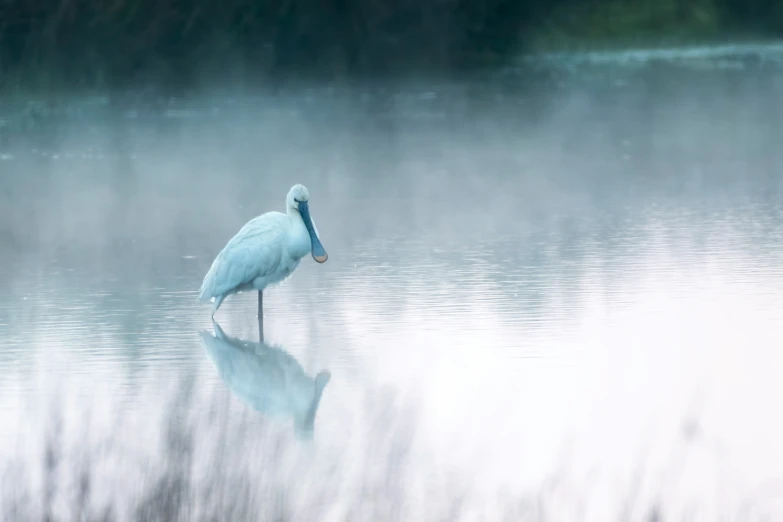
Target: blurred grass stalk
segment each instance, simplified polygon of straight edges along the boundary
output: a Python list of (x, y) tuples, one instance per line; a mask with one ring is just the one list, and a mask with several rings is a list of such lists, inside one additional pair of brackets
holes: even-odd
[[(89, 406), (63, 392), (54, 393), (46, 411), (25, 410), (30, 432), (17, 431), (13, 455), (0, 462), (0, 516), (1, 520), (90, 521), (262, 521), (341, 520), (352, 521), (431, 520), (583, 521), (599, 519), (609, 521), (717, 520), (750, 522), (775, 519), (768, 501), (779, 493), (783, 485), (769, 485), (757, 495), (732, 506), (730, 496), (714, 491), (715, 497), (681, 487), (684, 473), (693, 453), (704, 453), (707, 447), (694, 420), (690, 420), (674, 438), (662, 469), (650, 464), (651, 447), (641, 446), (637, 462), (629, 463), (628, 483), (620, 484), (596, 470), (581, 478), (572, 470), (573, 460), (566, 456), (536, 492), (501, 492), (489, 499), (470, 473), (455, 473), (446, 465), (434, 463), (417, 439), (415, 406), (391, 392), (363, 398), (361, 421), (340, 428), (343, 440), (317, 439), (322, 418), (317, 421), (315, 442), (303, 443), (281, 425), (266, 422), (260, 415), (246, 409), (232, 410), (229, 392), (196, 386), (191, 378), (170, 383), (170, 392), (155, 392), (154, 411), (133, 417), (119, 402), (103, 397), (107, 404)], [(715, 476), (730, 494), (732, 477)], [(611, 513), (608, 517), (596, 514), (596, 509)]]

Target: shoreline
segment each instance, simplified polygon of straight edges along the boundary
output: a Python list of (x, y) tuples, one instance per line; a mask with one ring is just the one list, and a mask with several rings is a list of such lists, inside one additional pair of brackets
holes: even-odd
[(515, 75), (535, 74), (536, 71), (581, 68), (600, 70), (604, 67), (646, 66), (655, 63), (678, 65), (696, 65), (708, 62), (723, 63), (757, 60), (775, 65), (783, 64), (783, 39), (747, 39), (729, 42), (694, 41), (686, 45), (643, 45), (624, 47), (615, 42), (593, 43), (570, 48), (532, 50), (500, 63), (484, 63), (471, 67), (456, 69), (432, 69), (420, 72), (416, 69), (403, 74), (376, 77), (350, 76), (322, 79), (287, 77), (265, 80), (263, 74), (242, 79), (237, 83), (214, 81), (195, 82), (185, 87), (168, 85), (164, 82), (141, 85), (131, 84), (124, 88), (96, 87), (75, 88), (71, 86), (51, 84), (42, 88), (29, 81), (26, 86), (21, 81), (0, 95), (0, 123), (12, 107), (15, 112), (21, 109), (41, 114), (52, 110), (56, 112), (75, 100), (87, 111), (112, 107), (124, 108), (128, 106), (151, 104), (166, 108), (170, 103), (205, 96), (209, 98), (224, 97), (241, 99), (252, 97), (257, 94), (278, 95), (289, 91), (294, 93), (323, 89), (336, 91), (357, 86), (369, 89), (394, 89), (400, 87), (454, 82), (477, 76), (487, 78), (486, 74)]
[(615, 42), (597, 43), (590, 45), (582, 45), (575, 49), (541, 49), (524, 54), (517, 63), (554, 63), (561, 61), (596, 64), (661, 61), (668, 62), (691, 60), (730, 58), (747, 58), (753, 56), (776, 55), (783, 59), (783, 39), (737, 39), (730, 43), (715, 41), (695, 41), (680, 45), (653, 44), (625, 47)]

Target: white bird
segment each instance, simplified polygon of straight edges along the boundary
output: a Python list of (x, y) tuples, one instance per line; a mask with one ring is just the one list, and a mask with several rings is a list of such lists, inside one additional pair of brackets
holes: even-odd
[(204, 279), (199, 292), (199, 302), (213, 302), (212, 318), (226, 297), (243, 291), (258, 290), (258, 316), (259, 326), (262, 330), (263, 290), (269, 285), (281, 282), (291, 275), (298, 266), (302, 257), (310, 252), (317, 263), (325, 263), (328, 256), (320, 241), (318, 233), (309, 212), (309, 194), (307, 188), (298, 183), (289, 190), (286, 199), (286, 214), (274, 211), (265, 213), (247, 222), (216, 257)]
[(207, 331), (199, 332), (207, 355), (216, 367), (221, 378), (238, 398), (257, 411), (271, 418), (293, 418), (297, 435), (307, 440), (313, 436), (314, 422), (324, 389), (331, 377), (330, 371), (322, 370), (313, 378), (307, 375), (301, 365), (293, 356), (281, 349), (266, 344), (247, 341), (227, 336), (218, 324), (213, 321), (214, 335)]

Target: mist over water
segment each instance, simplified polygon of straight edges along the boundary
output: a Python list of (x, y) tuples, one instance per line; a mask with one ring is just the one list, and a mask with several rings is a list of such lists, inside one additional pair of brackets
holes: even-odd
[[(414, 82), (384, 87), (326, 86), (249, 96), (211, 95), (148, 107), (77, 99), (47, 110), (6, 105), (0, 137), (0, 286), (6, 290), (0, 306), (0, 461), (3, 480), (0, 513), (35, 513), (9, 519), (77, 519), (73, 507), (119, 519), (388, 520), (654, 520), (763, 520), (783, 516), (782, 383), (783, 291), (783, 149), (783, 67), (772, 61), (711, 59), (693, 64), (594, 65), (532, 73), (508, 71), (447, 82)], [(197, 289), (215, 255), (246, 220), (269, 210), (283, 210), (286, 191), (295, 182), (309, 187), (312, 213), (330, 260), (321, 266), (306, 258), (288, 282), (265, 292), (266, 343), (289, 354), (310, 378), (326, 368), (331, 374), (318, 407), (312, 441), (297, 439), (291, 422), (259, 413), (231, 391), (207, 355), (200, 332), (213, 333), (209, 307), (196, 303)], [(229, 336), (257, 343), (255, 295), (242, 294), (226, 300), (215, 318)]]

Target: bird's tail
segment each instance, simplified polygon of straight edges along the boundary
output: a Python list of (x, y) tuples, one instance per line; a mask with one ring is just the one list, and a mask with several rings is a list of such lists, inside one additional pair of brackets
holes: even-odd
[(215, 283), (219, 262), (219, 257), (214, 260), (214, 261), (208, 272), (205, 276), (199, 291), (198, 301), (204, 303), (209, 302), (215, 295)]

